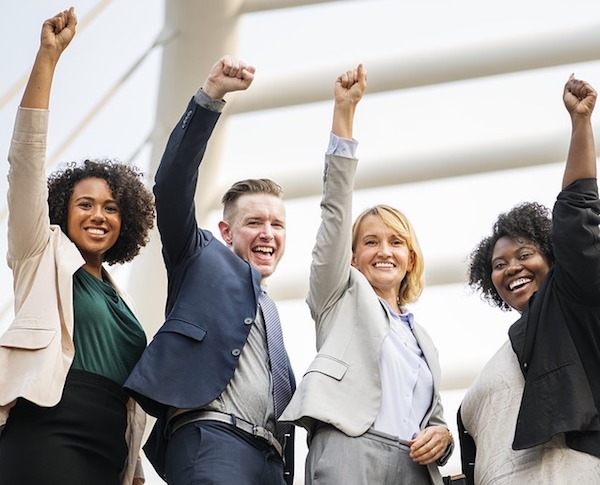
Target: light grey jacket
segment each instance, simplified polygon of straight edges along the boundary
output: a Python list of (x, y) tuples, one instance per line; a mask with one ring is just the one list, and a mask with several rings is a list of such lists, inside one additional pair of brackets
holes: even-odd
[[(48, 124), (48, 110), (19, 108), (9, 154), (10, 164), (8, 202), (9, 210), (8, 233), (8, 263), (13, 272), (15, 318), (5, 333), (0, 336), (0, 427), (1, 431), (17, 398), (22, 397), (40, 406), (52, 407), (60, 401), (67, 374), (74, 358), (73, 331), (73, 275), (85, 262), (78, 249), (58, 227), (49, 224), (47, 180), (45, 170), (46, 139)], [(145, 412), (130, 398), (127, 409), (128, 425), (126, 435), (129, 452), (127, 464), (122, 476), (122, 485), (130, 485), (134, 478), (144, 479), (139, 454), (145, 423)], [(133, 311), (133, 303), (106, 274), (109, 280)]]
[[(291, 401), (280, 419), (305, 427), (310, 434), (319, 421), (330, 424), (349, 436), (356, 437), (366, 432), (375, 421), (381, 402), (381, 386), (379, 360), (382, 344), (389, 330), (389, 319), (384, 307), (365, 276), (351, 265), (352, 194), (357, 163), (356, 159), (327, 155), (325, 161), (323, 196), (321, 201), (322, 221), (313, 251), (307, 302), (316, 325), (316, 344), (318, 353), (303, 377)], [(421, 428), (431, 425), (445, 425), (439, 391), (441, 376), (437, 350), (427, 332), (415, 322), (414, 333), (433, 376), (433, 401), (421, 424)], [(428, 467), (434, 483), (443, 483), (436, 465), (432, 464)]]

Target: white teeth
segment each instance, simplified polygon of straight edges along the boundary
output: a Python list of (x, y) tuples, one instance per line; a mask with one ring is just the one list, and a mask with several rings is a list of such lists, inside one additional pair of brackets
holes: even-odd
[(391, 263), (377, 262), (379, 263), (375, 263), (375, 267), (389, 268), (393, 268), (394, 267), (392, 263)]
[(87, 231), (88, 233), (96, 235), (104, 235), (105, 231), (101, 229), (92, 228), (88, 228)]
[(256, 251), (271, 254), (273, 253), (273, 248), (267, 247), (257, 247), (253, 250)]
[(515, 289), (515, 288), (523, 285), (532, 281), (530, 278), (520, 278), (514, 281), (509, 284), (509, 288), (511, 291)]

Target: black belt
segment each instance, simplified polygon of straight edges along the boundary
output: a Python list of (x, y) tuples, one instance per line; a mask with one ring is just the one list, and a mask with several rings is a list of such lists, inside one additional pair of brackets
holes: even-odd
[(175, 416), (169, 420), (167, 428), (168, 437), (170, 437), (179, 429), (185, 425), (199, 421), (214, 421), (229, 424), (255, 437), (263, 439), (277, 451), (282, 458), (284, 457), (282, 445), (269, 430), (261, 426), (255, 425), (239, 418), (234, 415), (217, 411), (199, 410), (192, 410)]

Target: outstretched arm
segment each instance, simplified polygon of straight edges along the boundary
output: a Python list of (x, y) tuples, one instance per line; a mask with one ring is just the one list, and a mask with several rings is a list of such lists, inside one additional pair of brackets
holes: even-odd
[(216, 125), (223, 104), (222, 99), (227, 93), (248, 89), (254, 78), (255, 68), (229, 55), (224, 55), (212, 66), (202, 87), (188, 106), (180, 120), (173, 129), (156, 174), (154, 188), (157, 216), (157, 223), (163, 245), (163, 252), (167, 267), (171, 267), (192, 251), (199, 247), (196, 240), (197, 226), (195, 202), (199, 169), (211, 135)]
[(68, 9), (43, 22), (40, 45), (21, 103), (21, 107), (28, 108), (48, 109), (51, 88), (54, 72), (61, 55), (73, 38), (76, 31), (77, 19), (73, 7)]
[(356, 106), (363, 96), (367, 85), (367, 73), (362, 64), (359, 64), (356, 69), (347, 71), (336, 79), (334, 93), (334, 101), (335, 99), (332, 132), (340, 138), (353, 139), (353, 123)]
[(20, 275), (18, 262), (41, 253), (49, 238), (48, 193), (45, 169), (46, 145), (50, 91), (55, 68), (60, 56), (74, 36), (77, 21), (73, 8), (57, 14), (43, 23), (40, 44), (21, 103), (21, 107), (18, 111), (8, 157), (10, 165), (8, 199), (9, 212), (8, 221), (8, 252), (9, 264), (13, 270), (16, 288), (19, 284)]
[(563, 94), (563, 101), (571, 117), (572, 129), (570, 145), (562, 183), (563, 189), (576, 180), (586, 178), (596, 178), (596, 162), (595, 147), (591, 120), (591, 116), (596, 100), (597, 94), (590, 84), (584, 81), (576, 79), (571, 75), (565, 86)]
[[(312, 255), (308, 301), (313, 317), (322, 314), (324, 310), (339, 298), (348, 280), (351, 254), (352, 194), (357, 161), (352, 149), (354, 115), (357, 105), (365, 93), (367, 82), (367, 73), (361, 64), (355, 69), (349, 70), (336, 78), (334, 86), (334, 104), (332, 132), (325, 162), (323, 193), (321, 204), (321, 223)], [(324, 326), (322, 319), (317, 320), (317, 345), (330, 330)]]

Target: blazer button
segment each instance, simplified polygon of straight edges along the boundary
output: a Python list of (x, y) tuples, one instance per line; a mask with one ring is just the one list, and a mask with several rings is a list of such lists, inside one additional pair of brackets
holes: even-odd
[(192, 110), (189, 110), (182, 121), (182, 128), (185, 128), (187, 125), (192, 115)]
[(244, 324), (247, 325), (251, 325), (254, 321), (254, 319), (249, 317), (246, 317), (244, 320)]
[(232, 355), (236, 357), (237, 357), (241, 354), (241, 350), (239, 349), (233, 349), (231, 352)]

